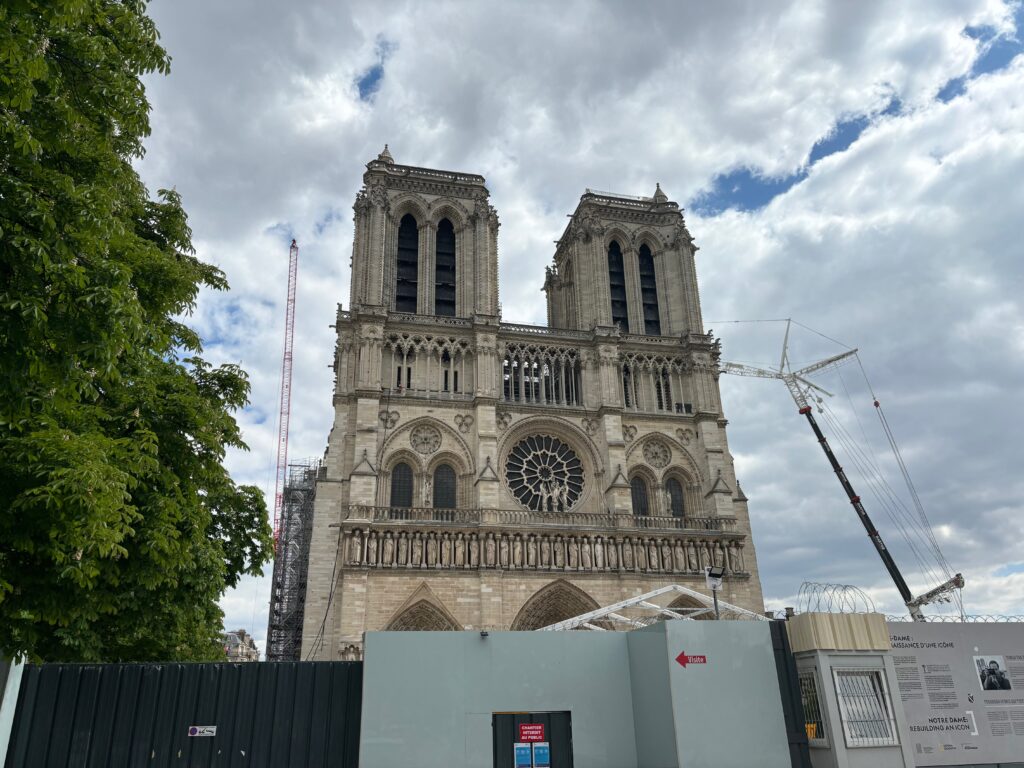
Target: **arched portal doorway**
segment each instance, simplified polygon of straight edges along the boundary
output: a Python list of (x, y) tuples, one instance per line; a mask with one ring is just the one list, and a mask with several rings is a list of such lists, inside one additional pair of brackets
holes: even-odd
[(596, 601), (581, 589), (564, 580), (558, 580), (542, 588), (529, 599), (519, 612), (512, 624), (510, 629), (526, 631), (538, 629), (600, 608)]

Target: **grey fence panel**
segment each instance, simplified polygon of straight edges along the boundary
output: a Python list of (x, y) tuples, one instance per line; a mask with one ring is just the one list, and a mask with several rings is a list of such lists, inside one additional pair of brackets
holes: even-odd
[[(357, 768), (362, 686), (362, 662), (284, 662), (233, 664), (174, 664), (44, 665), (25, 668), (5, 768), (115, 768), (119, 766), (233, 768), (279, 768)], [(216, 726), (216, 736), (189, 736), (190, 726)]]

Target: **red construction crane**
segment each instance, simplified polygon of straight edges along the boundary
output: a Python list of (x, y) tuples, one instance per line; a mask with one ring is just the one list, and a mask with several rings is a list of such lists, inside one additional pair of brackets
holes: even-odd
[(274, 522), (273, 526), (275, 549), (276, 550), (280, 534), (283, 505), (283, 495), (287, 472), (287, 455), (290, 413), (295, 305), (298, 258), (298, 246), (293, 238), (289, 251), (289, 268), (288, 275), (284, 348), (282, 366), (276, 478), (275, 491)]

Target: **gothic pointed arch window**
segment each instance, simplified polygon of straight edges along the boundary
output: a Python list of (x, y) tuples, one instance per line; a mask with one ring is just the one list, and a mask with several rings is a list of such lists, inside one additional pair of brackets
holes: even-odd
[(631, 491), (631, 496), (634, 515), (644, 517), (650, 515), (649, 496), (647, 481), (642, 476), (636, 476), (630, 481)]
[(629, 332), (628, 309), (623, 257), (620, 244), (616, 240), (612, 240), (608, 247), (608, 266), (611, 302), (612, 323), (619, 325), (623, 332)]
[(394, 508), (408, 508), (413, 506), (413, 473), (411, 467), (405, 462), (400, 462), (394, 466), (391, 472), (391, 483), (390, 506)]
[(413, 313), (417, 313), (418, 275), (418, 259), (419, 237), (417, 220), (410, 214), (405, 214), (400, 221), (398, 233), (396, 268), (395, 303), (395, 311)]
[(661, 335), (661, 328), (654, 263), (651, 250), (647, 244), (642, 244), (639, 249), (638, 258), (639, 274), (644, 324), (644, 334), (649, 335)]
[(433, 471), (433, 508), (438, 509), (452, 509), (456, 508), (457, 490), (457, 482), (455, 470), (448, 464), (441, 464)]
[(670, 477), (666, 483), (666, 489), (669, 499), (670, 509), (672, 517), (681, 518), (685, 517), (685, 505), (683, 489), (682, 485), (676, 477)]
[(456, 237), (453, 225), (449, 219), (445, 218), (440, 221), (437, 227), (436, 240), (435, 273), (435, 299), (434, 314), (440, 316), (455, 316), (456, 312)]

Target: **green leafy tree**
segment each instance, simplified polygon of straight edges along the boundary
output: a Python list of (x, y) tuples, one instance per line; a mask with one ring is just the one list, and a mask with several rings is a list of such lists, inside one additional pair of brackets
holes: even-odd
[(142, 0), (5, 0), (0, 7), (0, 653), (46, 660), (196, 660), (221, 657), (219, 597), (245, 573), (259, 573), (272, 548), (263, 495), (255, 488), (235, 485), (222, 464), (228, 447), (245, 448), (232, 413), (248, 401), (248, 380), (237, 366), (214, 367), (201, 359), (200, 337), (184, 323), (202, 287), (228, 289), (222, 272), (196, 258), (180, 196), (164, 189), (152, 199), (131, 164), (142, 155), (149, 111), (141, 76), (170, 69)]

